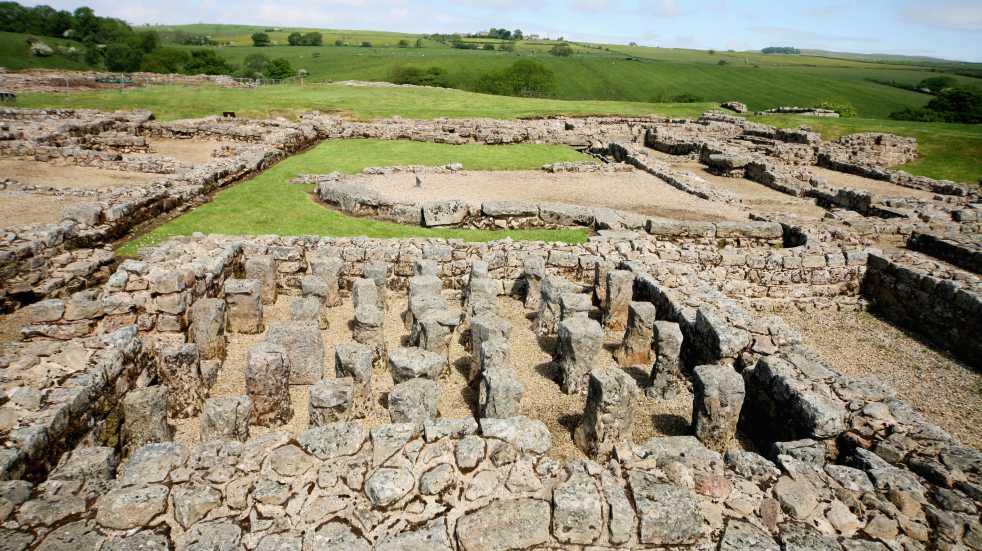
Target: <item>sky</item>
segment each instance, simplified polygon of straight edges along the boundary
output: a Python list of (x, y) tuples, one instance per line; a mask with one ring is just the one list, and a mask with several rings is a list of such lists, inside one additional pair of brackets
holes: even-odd
[(98, 14), (121, 18), (133, 24), (227, 23), (430, 33), (475, 32), (494, 26), (573, 40), (684, 48), (754, 50), (773, 45), (850, 52), (933, 56), (982, 63), (982, 0), (785, 0), (781, 1), (745, 0), (457, 0), (158, 0), (154, 2), (124, 2), (113, 0), (26, 2), (28, 5), (47, 4), (60, 9), (73, 9), (83, 4), (92, 7)]

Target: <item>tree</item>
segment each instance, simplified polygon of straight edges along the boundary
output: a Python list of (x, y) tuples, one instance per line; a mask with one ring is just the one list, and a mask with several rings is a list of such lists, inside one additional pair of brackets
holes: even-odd
[(420, 38), (416, 40), (415, 47), (417, 48), (423, 48), (423, 40), (424, 39)]
[(292, 46), (298, 46), (302, 44), (303, 40), (303, 35), (298, 32), (293, 32), (288, 35), (288, 44)]
[(933, 93), (937, 93), (949, 88), (953, 88), (957, 86), (958, 82), (955, 78), (948, 76), (937, 76), (924, 79), (918, 83), (917, 88), (930, 90)]
[(408, 48), (409, 44), (408, 40), (404, 39), (400, 39), (398, 42), (398, 47), (401, 48)]
[(512, 39), (517, 41), (519, 40), (523, 40), (523, 36), (524, 36), (521, 30), (519, 29), (515, 29), (512, 33)]
[(209, 49), (198, 49), (190, 51), (190, 59), (185, 63), (184, 70), (184, 74), (231, 74), (233, 69), (223, 58), (219, 56), (215, 50)]
[(484, 43), (483, 48), (483, 49), (488, 51), (492, 51), (496, 48), (495, 47), (493, 43)]
[(515, 49), (515, 43), (513, 42), (507, 42), (509, 43), (504, 43), (499, 45), (498, 49), (501, 51), (513, 52)]
[(258, 47), (264, 47), (270, 45), (270, 39), (268, 34), (262, 32), (252, 33), (251, 38), (253, 42), (253, 46)]
[(309, 46), (323, 46), (323, 35), (319, 32), (313, 31), (315, 32), (309, 32), (303, 35), (302, 44)]
[(144, 31), (135, 34), (133, 38), (130, 41), (131, 46), (141, 49), (145, 53), (150, 53), (159, 47), (159, 37), (157, 33), (153, 31)]
[(568, 44), (562, 43), (563, 44), (558, 44), (552, 47), (549, 52), (551, 55), (559, 57), (570, 57), (573, 53), (573, 49)]
[(178, 73), (182, 71), (185, 65), (190, 60), (190, 55), (184, 50), (173, 48), (159, 48), (148, 54), (143, 56), (142, 70), (150, 72), (161, 73)]
[(269, 62), (266, 69), (266, 75), (272, 79), (284, 79), (295, 75), (295, 72), (288, 60), (284, 58), (276, 58)]
[(129, 44), (116, 43), (108, 46), (105, 52), (105, 63), (107, 70), (115, 72), (134, 72), (139, 70), (143, 59), (143, 51), (133, 48)]
[(407, 67), (397, 66), (392, 69), (390, 76), (390, 81), (396, 84), (409, 84), (423, 86), (449, 87), (446, 70), (439, 67), (431, 67), (427, 69), (423, 69), (416, 67)]
[(372, 43), (368, 41), (362, 41), (360, 46), (364, 48), (370, 48), (372, 47)]
[(340, 39), (336, 39), (334, 43), (335, 46), (337, 47), (341, 47), (345, 45), (344, 41)]
[(488, 73), (481, 77), (477, 84), (478, 91), (494, 94), (530, 97), (541, 97), (551, 94), (555, 86), (555, 74), (539, 62), (528, 60), (520, 60), (505, 69)]
[(262, 78), (266, 73), (269, 62), (269, 58), (262, 54), (257, 53), (246, 56), (240, 69), (238, 74), (245, 78)]

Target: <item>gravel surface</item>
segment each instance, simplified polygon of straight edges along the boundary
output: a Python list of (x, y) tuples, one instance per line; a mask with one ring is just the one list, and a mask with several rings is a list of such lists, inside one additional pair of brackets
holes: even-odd
[(65, 206), (87, 202), (87, 199), (71, 197), (60, 197), (12, 191), (0, 191), (0, 228), (5, 228), (22, 225), (57, 223), (61, 220), (61, 211)]
[[(585, 395), (571, 396), (563, 394), (555, 380), (550, 354), (544, 351), (532, 329), (532, 324), (521, 302), (512, 298), (502, 297), (498, 300), (499, 314), (512, 324), (512, 364), (525, 389), (522, 405), (522, 414), (543, 421), (552, 433), (553, 441), (551, 455), (558, 459), (583, 458), (583, 453), (573, 444), (572, 433), (583, 411)], [(639, 443), (653, 436), (687, 434), (691, 415), (692, 394), (687, 390), (671, 401), (649, 399), (639, 392), (635, 405), (634, 440)], [(439, 416), (447, 418), (475, 416), (477, 392), (466, 383), (465, 368), (470, 357), (455, 334), (450, 351), (450, 367), (440, 381)], [(265, 339), (263, 335), (229, 334), (227, 358), (210, 393), (211, 397), (245, 394), (244, 372), (248, 348)], [(330, 328), (321, 332), (325, 341), (325, 378), (334, 378), (334, 345), (352, 340), (349, 323), (353, 316), (352, 302), (346, 298), (341, 305), (330, 310)], [(295, 436), (308, 428), (308, 385), (293, 385), (290, 394), (295, 416), (284, 426), (271, 428), (251, 426), (251, 435), (257, 435), (273, 430), (285, 430)], [(389, 417), (385, 405), (385, 395), (394, 385), (387, 367), (373, 372), (373, 404), (365, 422), (368, 428), (388, 423)], [(386, 342), (390, 349), (399, 346), (408, 335), (400, 316), (406, 305), (406, 295), (390, 292), (385, 324)], [(176, 427), (175, 440), (191, 447), (200, 440), (199, 417), (185, 420), (170, 420)], [(266, 321), (289, 319), (289, 306), (297, 297), (280, 295), (275, 305), (265, 306), (264, 317)], [(621, 336), (608, 334), (606, 346), (597, 366), (617, 367), (610, 353)], [(639, 369), (630, 369), (638, 380), (647, 375)], [(457, 294), (448, 291), (446, 295), (453, 305)]]
[(790, 312), (780, 314), (783, 318), (800, 331), (807, 345), (815, 349), (837, 369), (845, 374), (858, 377), (875, 376), (892, 386), (901, 398), (923, 413), (931, 420), (960, 439), (963, 443), (978, 448), (982, 446), (982, 374), (927, 345), (915, 337), (866, 312), (845, 312), (825, 310), (810, 312)]
[(213, 160), (212, 152), (222, 145), (221, 140), (195, 139), (179, 139), (153, 138), (149, 140), (152, 153), (172, 157), (186, 163), (195, 164), (202, 164)]
[(4, 176), (25, 184), (41, 185), (64, 189), (83, 190), (95, 190), (119, 187), (137, 187), (167, 177), (159, 174), (111, 170), (86, 166), (63, 165), (40, 161), (16, 159), (0, 159), (0, 173)]
[(849, 187), (867, 190), (876, 195), (895, 197), (909, 197), (925, 199), (930, 199), (936, 195), (927, 191), (900, 186), (887, 182), (831, 170), (810, 165), (808, 169), (816, 176), (823, 178), (831, 185), (838, 187)]
[(503, 200), (533, 202), (559, 202), (591, 207), (605, 207), (651, 216), (702, 221), (746, 220), (748, 214), (735, 207), (712, 202), (687, 194), (646, 173), (638, 171), (615, 173), (570, 173), (554, 174), (541, 171), (467, 171), (454, 174), (426, 174), (421, 177), (423, 185), (417, 188), (412, 172), (385, 176), (359, 176), (357, 182), (396, 200), (420, 202), (436, 200), (459, 199), (474, 205), (491, 200)]

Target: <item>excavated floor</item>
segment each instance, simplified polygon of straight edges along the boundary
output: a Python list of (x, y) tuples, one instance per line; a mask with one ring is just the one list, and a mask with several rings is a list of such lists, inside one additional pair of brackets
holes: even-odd
[[(532, 329), (532, 322), (522, 303), (512, 298), (500, 297), (498, 301), (499, 315), (512, 324), (511, 347), (512, 366), (525, 388), (520, 414), (545, 422), (552, 434), (553, 444), (550, 454), (557, 459), (573, 459), (586, 457), (572, 442), (572, 433), (584, 409), (585, 395), (565, 395), (553, 378), (552, 359)], [(656, 400), (647, 398), (640, 391), (634, 409), (634, 441), (642, 442), (654, 436), (689, 434), (692, 406), (692, 393), (686, 388), (674, 400)], [(476, 389), (467, 385), (464, 368), (471, 357), (455, 336), (450, 349), (450, 367), (440, 382), (439, 416), (447, 418), (473, 416), (476, 410)], [(246, 395), (244, 374), (248, 348), (264, 340), (264, 335), (229, 334), (226, 360), (209, 397)], [(346, 298), (342, 304), (330, 310), (330, 328), (321, 332), (325, 343), (324, 378), (334, 378), (334, 345), (353, 341), (349, 323), (355, 317), (351, 300)], [(283, 427), (250, 427), (251, 434), (256, 435), (273, 430), (285, 430), (296, 436), (309, 427), (308, 398), (310, 385), (292, 385), (291, 398), (294, 411), (293, 418)], [(369, 427), (390, 423), (384, 399), (394, 384), (387, 367), (373, 372), (373, 405), (365, 424)], [(406, 295), (391, 292), (384, 326), (389, 350), (399, 346), (408, 335), (400, 316), (406, 305)], [(176, 427), (175, 440), (190, 447), (199, 442), (200, 417), (170, 420)], [(300, 297), (280, 295), (275, 304), (264, 306), (264, 321), (289, 320), (290, 305)], [(611, 353), (622, 336), (608, 333), (598, 367), (616, 366)], [(627, 368), (643, 385), (646, 374), (632, 368)], [(454, 299), (448, 291), (447, 298)]]

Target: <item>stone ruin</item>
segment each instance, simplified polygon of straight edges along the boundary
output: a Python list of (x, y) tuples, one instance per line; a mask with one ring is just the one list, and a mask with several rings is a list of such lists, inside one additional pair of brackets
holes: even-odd
[[(0, 405), (0, 548), (19, 549), (695, 549), (982, 549), (982, 452), (961, 443), (874, 379), (857, 379), (839, 373), (773, 312), (786, 308), (875, 309), (889, 319), (934, 340), (978, 368), (982, 289), (978, 268), (978, 194), (972, 187), (907, 175), (884, 166), (916, 153), (908, 140), (868, 135), (827, 142), (806, 130), (783, 131), (713, 113), (694, 121), (615, 119), (348, 122), (310, 114), (297, 123), (207, 120), (159, 123), (144, 115), (12, 111), (5, 114), (11, 150), (80, 159), (62, 152), (103, 134), (220, 135), (242, 147), (195, 172), (137, 197), (99, 197), (86, 220), (6, 230), (0, 256), (8, 308), (24, 307), (30, 322), (0, 360), (5, 400)], [(694, 195), (725, 203), (736, 199), (650, 152), (667, 152), (825, 206), (828, 215), (819, 223), (761, 213), (743, 222), (696, 222), (574, 210), (562, 227), (586, 225), (596, 232), (581, 246), (505, 240), (482, 244), (436, 239), (196, 236), (173, 239), (116, 264), (107, 253), (96, 269), (65, 280), (65, 255), (98, 254), (116, 237), (161, 213), (180, 208), (316, 140), (368, 137), (459, 143), (567, 143), (635, 168)], [(809, 173), (808, 166), (828, 167), (935, 194), (929, 199), (883, 197), (831, 186)], [(582, 411), (558, 434), (532, 415), (543, 389), (578, 400)], [(653, 422), (644, 406), (692, 398), (685, 430), (642, 438)], [(535, 366), (516, 346), (520, 340), (535, 342), (549, 365)], [(54, 138), (39, 139), (55, 116), (74, 120), (70, 128), (53, 125)], [(571, 441), (574, 457), (556, 458), (561, 439)], [(75, 126), (80, 115), (99, 124)], [(542, 218), (543, 205), (524, 207)], [(506, 319), (505, 304), (521, 312)]]

